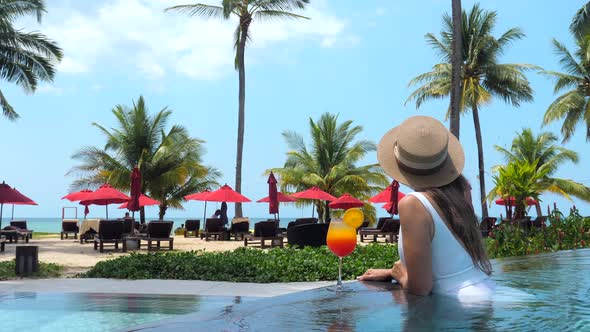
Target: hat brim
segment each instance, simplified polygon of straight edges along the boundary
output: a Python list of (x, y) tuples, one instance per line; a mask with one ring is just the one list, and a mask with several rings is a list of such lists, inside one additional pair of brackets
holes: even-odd
[(432, 174), (426, 175), (417, 175), (400, 168), (394, 154), (394, 148), (399, 136), (399, 126), (391, 129), (384, 135), (379, 144), (377, 150), (377, 156), (379, 163), (387, 174), (397, 181), (414, 189), (432, 187), (440, 187), (449, 184), (460, 176), (463, 170), (465, 161), (464, 152), (462, 146), (455, 136), (449, 133), (448, 152), (448, 157), (438, 170)]

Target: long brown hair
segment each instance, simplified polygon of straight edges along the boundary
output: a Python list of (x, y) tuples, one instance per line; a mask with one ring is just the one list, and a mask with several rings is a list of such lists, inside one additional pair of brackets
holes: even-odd
[(462, 175), (449, 184), (441, 187), (431, 187), (416, 189), (416, 191), (426, 193), (440, 209), (444, 213), (444, 218), (451, 230), (463, 244), (467, 252), (471, 257), (475, 266), (485, 273), (490, 275), (492, 271), (492, 267), (483, 245), (478, 222), (472, 203), (467, 199), (466, 194), (471, 192), (471, 187), (468, 181)]

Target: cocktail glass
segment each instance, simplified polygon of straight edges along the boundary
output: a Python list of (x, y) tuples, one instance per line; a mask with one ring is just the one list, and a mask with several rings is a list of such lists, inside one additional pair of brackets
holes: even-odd
[(336, 288), (336, 290), (342, 290), (342, 258), (349, 255), (355, 250), (357, 240), (356, 229), (350, 226), (344, 222), (339, 220), (332, 220), (330, 223), (327, 235), (327, 244), (330, 250), (339, 258), (338, 277)]

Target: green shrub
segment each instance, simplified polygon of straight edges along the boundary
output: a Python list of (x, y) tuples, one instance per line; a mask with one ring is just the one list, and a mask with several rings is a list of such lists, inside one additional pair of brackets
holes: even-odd
[[(36, 278), (55, 278), (60, 276), (63, 270), (62, 266), (52, 263), (47, 263), (39, 262), (39, 271), (27, 277)], [(18, 277), (15, 272), (16, 263), (15, 259), (10, 261), (6, 261), (0, 262), (0, 280), (7, 280), (20, 278)]]
[(581, 216), (575, 206), (571, 211), (570, 215), (566, 217), (557, 209), (553, 211), (549, 217), (550, 226), (539, 228), (533, 228), (527, 232), (523, 229), (515, 225), (508, 224), (498, 226), (491, 232), (490, 237), (486, 239), (486, 246), (488, 254), (490, 258), (495, 258), (533, 254), (589, 247), (590, 240), (590, 218), (586, 218)]
[[(233, 251), (219, 252), (204, 252), (206, 251), (137, 254), (133, 252), (131, 255), (97, 263), (91, 270), (78, 276), (90, 278), (148, 279), (209, 280), (239, 282), (256, 282), (260, 283), (335, 280), (337, 276), (338, 259), (326, 247), (301, 249), (289, 248), (276, 248), (266, 251), (249, 248), (239, 248)], [(358, 246), (352, 254), (343, 259), (343, 279), (352, 279), (362, 274), (369, 268), (390, 268), (398, 258), (396, 245), (370, 244), (366, 246)]]

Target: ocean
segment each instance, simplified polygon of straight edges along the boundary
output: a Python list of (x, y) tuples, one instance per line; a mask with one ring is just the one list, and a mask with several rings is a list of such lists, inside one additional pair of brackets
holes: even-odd
[[(28, 229), (38, 232), (58, 233), (61, 232), (61, 228), (62, 218), (15, 218), (15, 220), (26, 220)], [(165, 220), (174, 221), (174, 225), (173, 229), (179, 228), (188, 218), (165, 218)], [(266, 220), (270, 218), (249, 218), (250, 222), (250, 228), (253, 229), (256, 222)], [(282, 218), (279, 225), (286, 228), (288, 223), (296, 218)], [(3, 218), (0, 227), (4, 228), (10, 224), (10, 218)], [(203, 228), (204, 224), (202, 220), (201, 221), (201, 228)], [(153, 219), (146, 218), (146, 222), (148, 222)], [(202, 218), (195, 218), (193, 219), (203, 219)]]

